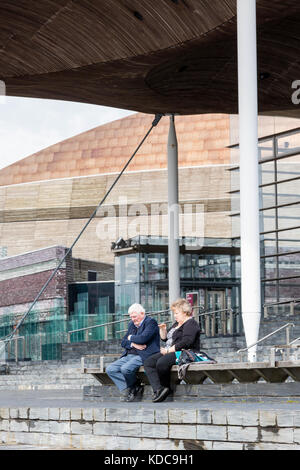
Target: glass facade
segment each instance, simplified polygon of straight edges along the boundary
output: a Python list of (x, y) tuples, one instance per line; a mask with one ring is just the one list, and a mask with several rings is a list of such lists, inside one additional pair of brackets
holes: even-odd
[[(114, 282), (105, 282), (81, 282), (69, 284), (68, 289), (69, 313), (68, 319), (69, 323), (69, 331), (80, 329), (115, 321), (114, 308)], [(91, 328), (87, 331), (84, 330), (72, 333), (71, 338), (71, 342), (90, 340), (100, 340), (113, 338), (115, 335), (115, 330), (114, 325), (109, 325), (106, 331), (102, 328)]]
[[(22, 360), (26, 359), (35, 360), (46, 360), (61, 359), (61, 344), (67, 340), (68, 322), (66, 318), (64, 306), (44, 311), (32, 311), (20, 327), (18, 336), (11, 343), (7, 345), (5, 353), (5, 360), (13, 360), (17, 359)], [(0, 337), (3, 338), (12, 332), (16, 321), (15, 317), (11, 315), (2, 315), (0, 318)], [(44, 319), (42, 322), (40, 317), (45, 315)]]
[[(300, 128), (289, 132), (281, 133), (259, 141), (260, 196), (260, 219), (262, 274), (262, 297), (264, 305), (279, 304), (293, 300), (299, 300), (300, 278)], [(234, 236), (239, 236), (239, 170), (237, 166), (232, 171), (232, 219)]]
[[(240, 266), (239, 250), (238, 243), (233, 243), (231, 239), (209, 239), (201, 240), (201, 248), (197, 249), (197, 239), (192, 240), (183, 238), (180, 241), (180, 274), (181, 296), (186, 297), (192, 292), (196, 300), (195, 305), (200, 306), (200, 310), (217, 310), (234, 308), (238, 310), (239, 306)], [(134, 252), (115, 253), (115, 312), (121, 314), (127, 312), (129, 306), (135, 302), (141, 303), (148, 312), (168, 309), (168, 268), (167, 239), (160, 237), (143, 237), (131, 238), (131, 244), (134, 248)]]
[(70, 316), (92, 314), (96, 315), (100, 314), (105, 315), (114, 311), (114, 282), (105, 282), (84, 282), (72, 283), (68, 285), (69, 295), (68, 294), (69, 308), (69, 312)]

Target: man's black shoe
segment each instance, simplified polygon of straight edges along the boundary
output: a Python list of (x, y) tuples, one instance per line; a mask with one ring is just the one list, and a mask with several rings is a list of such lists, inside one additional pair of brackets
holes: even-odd
[(143, 385), (139, 383), (140, 384), (135, 385), (130, 391), (126, 400), (126, 402), (134, 402), (139, 394), (141, 399), (144, 391), (144, 387)]
[(161, 388), (160, 390), (153, 392), (152, 397), (152, 402), (154, 402), (154, 401), (158, 396), (161, 392), (162, 390)]
[(166, 387), (162, 389), (157, 393), (157, 395), (152, 401), (155, 403), (164, 401), (171, 392), (172, 391), (168, 388)]

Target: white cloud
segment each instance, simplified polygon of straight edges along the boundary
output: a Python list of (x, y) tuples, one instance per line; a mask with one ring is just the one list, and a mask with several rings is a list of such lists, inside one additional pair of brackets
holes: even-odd
[(132, 111), (123, 110), (79, 103), (61, 101), (6, 97), (5, 102), (0, 104), (0, 139), (1, 143), (0, 152), (0, 169), (5, 167), (21, 159), (56, 143), (103, 124), (126, 116), (133, 113)]

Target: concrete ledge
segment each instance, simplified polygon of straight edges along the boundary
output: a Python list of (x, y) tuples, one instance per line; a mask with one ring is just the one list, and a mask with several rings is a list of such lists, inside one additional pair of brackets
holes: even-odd
[(152, 450), (273, 450), (300, 450), (300, 410), (294, 409), (269, 410), (249, 408), (238, 405), (233, 408), (223, 408), (211, 406), (207, 409), (189, 408), (182, 405), (175, 408), (161, 407), (144, 407), (140, 405), (130, 404), (126, 408), (121, 406), (105, 406), (101, 408), (0, 408), (0, 443), (7, 445), (33, 445), (59, 449)]
[[(262, 401), (268, 398), (275, 398), (280, 399), (300, 401), (300, 382), (289, 382), (291, 383), (275, 384), (266, 383), (244, 384), (237, 383), (233, 384), (215, 384), (193, 385), (176, 385), (173, 396), (171, 400), (176, 402), (189, 401), (196, 401), (202, 399), (211, 399), (215, 400), (234, 399)], [(92, 385), (83, 387), (83, 399), (103, 402), (108, 401), (120, 401), (120, 394), (118, 390), (115, 386), (105, 385)], [(145, 385), (142, 402), (147, 402), (151, 401), (152, 393), (152, 387)]]

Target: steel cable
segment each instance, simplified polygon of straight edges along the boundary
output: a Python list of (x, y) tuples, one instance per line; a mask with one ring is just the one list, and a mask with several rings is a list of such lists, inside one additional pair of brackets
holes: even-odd
[(104, 196), (78, 235), (57, 266), (51, 275), (37, 295), (27, 311), (21, 318), (11, 333), (5, 338), (3, 338), (5, 342), (11, 341), (13, 337), (23, 323), (25, 319), (29, 314), (43, 293), (58, 271), (66, 259), (69, 254), (97, 213), (97, 212), (109, 195), (114, 187), (117, 183), (141, 147), (155, 126), (159, 123), (161, 118), (162, 118), (163, 114), (156, 114), (154, 119), (150, 128), (134, 152), (125, 165)]

